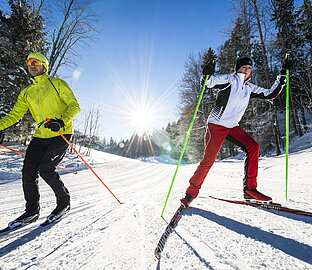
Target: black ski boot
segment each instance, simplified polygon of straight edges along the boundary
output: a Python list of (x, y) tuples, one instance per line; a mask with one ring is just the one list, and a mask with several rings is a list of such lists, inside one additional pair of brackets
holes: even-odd
[(25, 212), (19, 217), (13, 221), (8, 224), (8, 228), (9, 227), (12, 229), (18, 227), (20, 227), (25, 225), (36, 221), (39, 217), (39, 213), (33, 213)]
[(66, 204), (68, 205), (57, 205), (57, 206), (47, 218), (47, 222), (53, 222), (59, 219), (69, 212), (70, 208), (70, 204)]

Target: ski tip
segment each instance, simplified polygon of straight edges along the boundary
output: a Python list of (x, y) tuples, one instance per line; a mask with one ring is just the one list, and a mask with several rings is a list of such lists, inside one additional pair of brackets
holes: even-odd
[(157, 260), (160, 261), (161, 255), (156, 249), (154, 253), (154, 254)]

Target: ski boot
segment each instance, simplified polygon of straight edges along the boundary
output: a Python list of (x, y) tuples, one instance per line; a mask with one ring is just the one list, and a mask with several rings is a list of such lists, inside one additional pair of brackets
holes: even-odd
[(70, 208), (70, 204), (69, 204), (65, 206), (59, 205), (57, 206), (47, 218), (46, 222), (51, 223), (59, 219), (69, 212)]
[(39, 217), (39, 213), (31, 213), (25, 212), (19, 217), (13, 221), (8, 224), (8, 227), (11, 229), (19, 227), (21, 227), (28, 224), (36, 221)]
[(247, 201), (251, 202), (255, 202), (268, 203), (266, 204), (272, 203), (272, 198), (261, 193), (255, 189), (249, 189), (245, 188), (244, 191), (244, 199)]

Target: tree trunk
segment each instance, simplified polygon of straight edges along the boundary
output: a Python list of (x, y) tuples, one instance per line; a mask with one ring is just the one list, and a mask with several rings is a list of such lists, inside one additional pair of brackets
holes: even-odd
[(305, 115), (304, 107), (302, 106), (300, 106), (301, 117), (302, 119), (303, 128), (305, 133), (308, 133), (308, 127)]
[(278, 139), (282, 149), (284, 149), (285, 148), (284, 141), (283, 142), (282, 137), (279, 127), (280, 126), (279, 123), (278, 118), (276, 112), (276, 110), (274, 111), (275, 115), (275, 119), (276, 123), (275, 125), (278, 137)]
[(257, 20), (257, 26), (259, 34), (260, 44), (261, 44), (262, 54), (264, 62), (265, 73), (266, 83), (266, 87), (270, 87), (269, 69), (268, 62), (267, 54), (265, 44), (263, 33), (261, 26), (261, 23), (258, 8), (257, 4), (257, 0), (252, 0), (253, 7), (255, 12), (256, 22)]
[(275, 108), (273, 106), (273, 109), (271, 113), (272, 125), (274, 140), (276, 147), (276, 154), (277, 156), (281, 155), (281, 150), (279, 141), (278, 136), (277, 126), (275, 125), (277, 125), (276, 116)]
[(295, 132), (297, 136), (302, 137), (303, 135), (303, 133), (300, 126), (299, 118), (295, 109), (291, 106), (290, 108), (291, 110), (291, 114), (293, 119)]
[(291, 112), (292, 118), (293, 118), (295, 131), (297, 136), (302, 137), (303, 135), (303, 133), (301, 129), (300, 124), (299, 118), (297, 112), (297, 111), (294, 106), (294, 103), (292, 97), (292, 92), (290, 87), (289, 92), (289, 104)]

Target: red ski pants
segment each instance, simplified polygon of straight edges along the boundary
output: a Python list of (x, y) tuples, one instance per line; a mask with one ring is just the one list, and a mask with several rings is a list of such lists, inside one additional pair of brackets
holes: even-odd
[(186, 194), (190, 195), (194, 198), (196, 198), (207, 174), (212, 166), (216, 158), (225, 139), (226, 139), (241, 147), (246, 154), (245, 165), (244, 188), (246, 187), (249, 189), (255, 189), (257, 186), (258, 161), (259, 157), (259, 146), (257, 142), (245, 131), (241, 127), (237, 126), (233, 128), (227, 128), (223, 126), (209, 123), (208, 126), (205, 138), (205, 150), (204, 155), (201, 161), (194, 174), (189, 181), (190, 185), (187, 189)]

